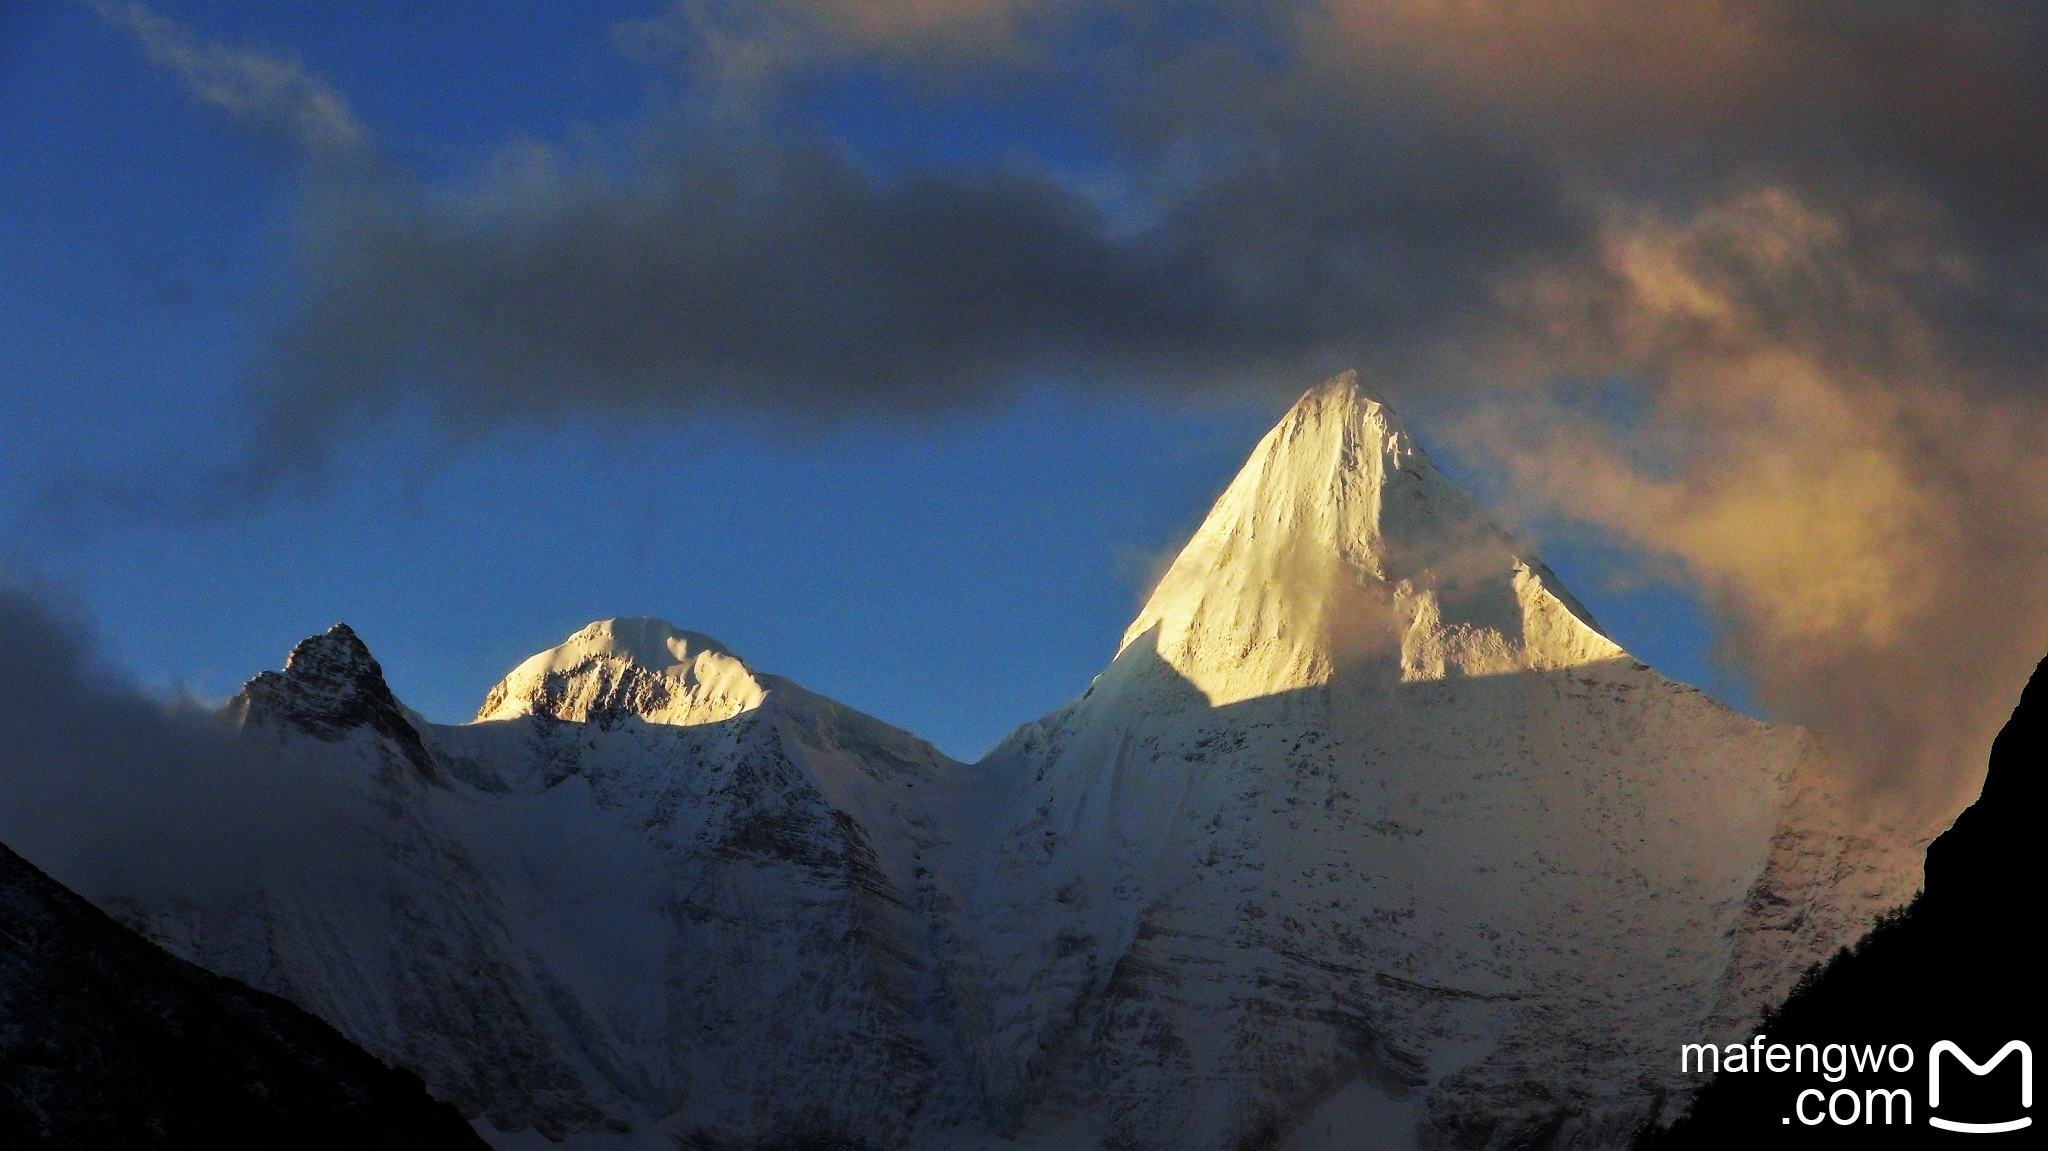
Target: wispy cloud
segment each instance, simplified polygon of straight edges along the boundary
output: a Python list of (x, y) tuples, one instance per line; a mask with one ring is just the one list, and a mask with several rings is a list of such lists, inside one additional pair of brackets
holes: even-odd
[(131, 35), (156, 65), (175, 75), (193, 99), (231, 115), (253, 131), (280, 138), (317, 160), (334, 161), (361, 155), (368, 143), (367, 134), (339, 92), (288, 54), (225, 45), (139, 3), (86, 0), (107, 23)]

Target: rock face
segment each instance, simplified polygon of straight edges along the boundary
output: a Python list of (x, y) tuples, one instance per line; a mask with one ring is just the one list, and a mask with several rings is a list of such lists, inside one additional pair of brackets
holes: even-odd
[[(2044, 1032), (2039, 923), (2044, 878), (2037, 840), (2043, 808), (2043, 768), (2048, 765), (2048, 661), (2042, 662), (1994, 746), (1981, 796), (1926, 851), (1925, 888), (1907, 909), (1814, 973), (1756, 1030), (1781, 1043), (1905, 1044), (1924, 1062), (1939, 1041), (1957, 1042), (1973, 1059), (1988, 1060), (2014, 1039), (2038, 1053), (2048, 1052), (2048, 1032)], [(1956, 1121), (2006, 1121), (2027, 1111), (2016, 1107), (2015, 1060), (2008, 1059), (2002, 1074), (1980, 1082), (1950, 1063), (1940, 1109), (1925, 1092), (1927, 1069), (1918, 1065), (1908, 1074), (1828, 1080), (1825, 1074), (1723, 1074), (1701, 1093), (1693, 1111), (1671, 1129), (1646, 1136), (1646, 1149), (1719, 1148), (1782, 1130), (1801, 1090), (1909, 1089), (1921, 1109), (1910, 1131), (1903, 1122), (1881, 1133), (1887, 1146), (1953, 1143), (1953, 1134), (1929, 1125), (1936, 1113)], [(1870, 1146), (1870, 1124), (1844, 1127), (1828, 1122), (1799, 1126), (1799, 1142)], [(1712, 1038), (1745, 1042), (1749, 1035), (1730, 1031)]]
[(430, 1099), (417, 1077), (391, 1070), (344, 1040), (333, 1028), (282, 1000), (202, 970), (139, 938), (8, 850), (0, 846), (0, 1132), (8, 1148), (103, 1149), (260, 1147), (434, 1149), (483, 1146), (452, 1108)]
[(291, 729), (332, 744), (363, 728), (387, 740), (424, 778), (432, 779), (433, 767), (419, 736), (383, 678), (382, 670), (355, 632), (347, 624), (336, 624), (325, 633), (302, 641), (289, 653), (283, 672), (263, 671), (249, 681), (225, 710), (225, 718), (244, 727), (252, 725)]
[(1917, 883), (1917, 860), (1846, 824), (1803, 735), (1747, 720), (1629, 658), (1544, 567), (1433, 468), (1389, 413), (1343, 376), (1307, 394), (1265, 440), (1155, 591), (1111, 664), (1073, 703), (1015, 733), (977, 766), (954, 764), (918, 739), (749, 666), (713, 640), (649, 618), (600, 621), (512, 670), (469, 725), (435, 726), (405, 713), (345, 627), (301, 644), (283, 673), (258, 676), (228, 713), (357, 798), (331, 851), (235, 899), (122, 901), (119, 913), (178, 954), (294, 1000), (495, 1130), (613, 1146), (943, 1148), (1616, 1147), (1694, 1087), (1669, 1067), (1677, 1043), (1750, 1020)]

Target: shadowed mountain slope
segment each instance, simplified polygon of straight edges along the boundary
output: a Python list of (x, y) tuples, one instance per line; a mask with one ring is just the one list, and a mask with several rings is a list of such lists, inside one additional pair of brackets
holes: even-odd
[(170, 956), (0, 846), (0, 1147), (91, 1150), (287, 1147), (340, 1151), (481, 1148), (482, 1144), (453, 1108), (430, 1098), (417, 1077), (386, 1067), (297, 1006)]
[(599, 621), (518, 666), (488, 696), (477, 723), (445, 727), (402, 713), (362, 641), (341, 624), (296, 646), (283, 672), (263, 672), (225, 712), (247, 738), (274, 744), (289, 770), (316, 775), (347, 800), (330, 818), (348, 833), (328, 851), (245, 892), (115, 900), (115, 913), (178, 954), (293, 1000), (379, 1056), (417, 1073), (485, 1132), (669, 1146), (674, 1138), (745, 1147), (790, 1138), (895, 1146), (918, 1127), (963, 1121), (950, 983), (935, 956), (933, 893), (916, 855), (930, 834), (920, 799), (952, 763), (926, 743), (777, 677), (758, 674), (714, 641), (649, 618)]

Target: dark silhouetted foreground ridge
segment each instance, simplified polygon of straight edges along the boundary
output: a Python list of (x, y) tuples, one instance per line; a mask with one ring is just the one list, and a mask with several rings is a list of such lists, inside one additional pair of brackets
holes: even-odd
[(323, 1022), (284, 1001), (175, 958), (122, 926), (0, 845), (0, 1147), (94, 1150), (175, 1148), (392, 1149), (482, 1148), (484, 1144), (451, 1106), (431, 1099), (416, 1076), (384, 1066)]
[[(2042, 771), (2048, 754), (2048, 660), (2042, 661), (1994, 745), (1981, 795), (1928, 850), (1924, 891), (1911, 905), (1804, 982), (1761, 1029), (1772, 1043), (1906, 1044), (1916, 1055), (1910, 1072), (1829, 1080), (1813, 1074), (1723, 1074), (1700, 1094), (1692, 1113), (1667, 1131), (1647, 1134), (1643, 1151), (1756, 1145), (1955, 1146), (1959, 1136), (1929, 1125), (1930, 1117), (1989, 1122), (2027, 1115), (2034, 1130), (2009, 1134), (2006, 1141), (2037, 1146), (2048, 1117), (2018, 1106), (2019, 1059), (2009, 1058), (1982, 1078), (1950, 1062), (1943, 1069), (1941, 1107), (1930, 1109), (1927, 1057), (1933, 1044), (1948, 1039), (1979, 1060), (1988, 1060), (2012, 1039), (2029, 1043), (2036, 1060), (2048, 1055), (2048, 1039), (2041, 1028), (2040, 857)], [(1810, 1087), (1826, 1094), (1876, 1086), (1908, 1089), (1914, 1096), (1913, 1122), (1800, 1123), (1792, 1114), (1797, 1094)]]

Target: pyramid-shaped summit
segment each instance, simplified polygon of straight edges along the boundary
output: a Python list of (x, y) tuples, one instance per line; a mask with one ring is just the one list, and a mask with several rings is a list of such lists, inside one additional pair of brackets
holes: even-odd
[(1113, 663), (1068, 706), (1016, 732), (962, 780), (956, 868), (992, 1011), (983, 1081), (1044, 1132), (1036, 1147), (1069, 1138), (1049, 1100), (1092, 1099), (1090, 1140), (1144, 1148), (1276, 1146), (1320, 1129), (1338, 1146), (1623, 1146), (1662, 1101), (1688, 1096), (1670, 1054), (1715, 1024), (1737, 1028), (1904, 891), (1860, 873), (1846, 893), (1798, 867), (1840, 861), (1840, 840), (1795, 815), (1806, 739), (1737, 714), (1627, 658), (1537, 560), (1431, 465), (1397, 421), (1345, 374), (1307, 393), (1262, 441), (1134, 620)]
[(1325, 683), (1339, 666), (1364, 662), (1392, 663), (1403, 681), (1565, 667), (1625, 657), (1533, 554), (1493, 523), (1472, 499), (1438, 472), (1387, 406), (1362, 395), (1354, 373), (1344, 373), (1307, 392), (1268, 433), (1163, 578), (1123, 638), (1124, 647), (1154, 633), (1158, 654), (1218, 704)]

